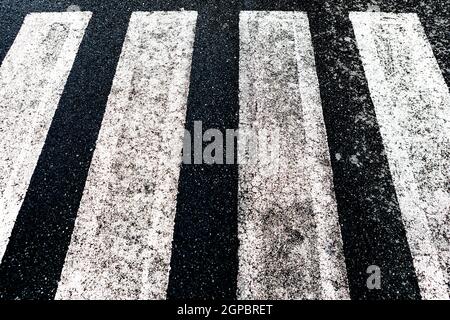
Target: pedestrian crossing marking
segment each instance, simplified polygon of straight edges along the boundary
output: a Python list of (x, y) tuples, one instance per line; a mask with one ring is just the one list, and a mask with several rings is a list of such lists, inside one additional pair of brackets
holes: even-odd
[[(168, 282), (182, 142), (197, 13), (193, 11), (172, 12), (134, 12), (132, 16), (78, 214), (57, 294), (58, 299), (165, 299)], [(238, 297), (242, 299), (348, 299), (349, 293), (328, 148), (307, 14), (303, 12), (265, 12), (243, 11), (240, 15), (240, 129), (282, 130), (281, 161), (276, 170), (262, 160), (254, 166), (243, 164), (239, 166), (239, 253)], [(449, 299), (449, 254), (448, 227), (450, 211), (448, 155), (450, 124), (449, 114), (450, 98), (448, 88), (416, 14), (350, 13), (395, 186), (422, 296), (426, 299)], [(0, 68), (0, 151), (0, 259), (4, 254), (8, 241), (77, 51), (91, 17), (91, 12), (29, 13)], [(358, 165), (358, 157), (348, 159)]]
[(21, 29), (0, 68), (0, 146), (1, 154), (0, 161), (0, 260), (3, 256), (14, 224), (46, 137), (46, 135), (85, 30), (91, 16), (89, 12), (77, 13), (34, 13), (27, 16), (24, 21)]
[(450, 265), (449, 239), (450, 207), (449, 185), (450, 179), (449, 161), (450, 131), (450, 97), (449, 92), (417, 15), (413, 14), (361, 13), (351, 12), (350, 17), (354, 25), (357, 42), (359, 47), (387, 154), (412, 254), (422, 296), (426, 299), (449, 299), (448, 272)]
[[(273, 135), (279, 130), (279, 141), (271, 141), (272, 146), (279, 143), (279, 158), (273, 159), (271, 164), (266, 163), (267, 156), (253, 164), (241, 164), (239, 170), (239, 273), (238, 277), (239, 299), (345, 299), (349, 298), (338, 218), (332, 183), (332, 176), (325, 129), (307, 15), (301, 12), (255, 12), (249, 11), (240, 13), (240, 34), (241, 44), (240, 67), (240, 130), (267, 131)], [(272, 166), (276, 160), (279, 166)]]
[(180, 12), (136, 12), (132, 15), (93, 158), (57, 294), (57, 299), (164, 299), (168, 280), (173, 227), (176, 205), (176, 198), (190, 68), (197, 12)]

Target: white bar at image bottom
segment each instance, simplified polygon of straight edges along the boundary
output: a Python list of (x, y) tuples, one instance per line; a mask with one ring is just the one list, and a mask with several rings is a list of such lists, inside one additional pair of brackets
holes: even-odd
[(166, 297), (169, 272), (178, 180), (180, 167), (190, 70), (197, 13), (188, 11), (178, 12), (134, 12), (131, 18), (90, 169), (57, 293), (56, 299), (162, 299)]
[(450, 98), (449, 91), (417, 14), (367, 13), (351, 12), (350, 17), (354, 26), (356, 38), (362, 59), (392, 175), (422, 296), (425, 299), (449, 299), (450, 239)]
[[(336, 204), (333, 188), (331, 167), (313, 51), (307, 15), (302, 12), (240, 12), (240, 101), (239, 228), (240, 248), (239, 253), (238, 294), (239, 299), (350, 299)], [(256, 159), (251, 157), (245, 160), (245, 145), (252, 149), (255, 143), (249, 142), (256, 134), (258, 138)], [(242, 135), (249, 136), (244, 144)]]
[(26, 16), (19, 32), (0, 67), (0, 227), (0, 260), (3, 258), (9, 239), (43, 146), (51, 123), (86, 28), (91, 16), (91, 12), (66, 12), (62, 13), (33, 13)]

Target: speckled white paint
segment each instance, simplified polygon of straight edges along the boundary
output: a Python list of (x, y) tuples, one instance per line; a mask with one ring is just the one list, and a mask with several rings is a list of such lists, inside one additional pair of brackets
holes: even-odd
[(240, 241), (239, 258), (238, 295), (240, 299), (348, 299), (349, 296), (338, 217), (332, 182), (332, 174), (328, 150), (317, 77), (307, 15), (300, 12), (242, 12), (240, 16), (241, 51), (240, 56), (240, 130), (275, 132), (279, 129), (279, 166), (270, 166), (262, 159), (252, 164), (240, 164), (239, 175), (239, 237)]
[(169, 272), (178, 180), (181, 160), (182, 143), (195, 27), (197, 13), (186, 11), (182, 12), (136, 12), (132, 15), (103, 122), (77, 218), (74, 231), (57, 293), (57, 299), (165, 299)]
[(27, 16), (14, 42), (0, 67), (0, 227), (0, 259), (3, 257), (9, 238), (42, 148), (49, 128), (84, 33), (91, 16), (90, 12), (79, 12), (75, 13), (32, 13)]
[(356, 36), (376, 113), (388, 158), (417, 275), (422, 296), (426, 299), (449, 299), (450, 239), (450, 100), (449, 91), (418, 18), (416, 14), (354, 13), (349, 14), (354, 26)]

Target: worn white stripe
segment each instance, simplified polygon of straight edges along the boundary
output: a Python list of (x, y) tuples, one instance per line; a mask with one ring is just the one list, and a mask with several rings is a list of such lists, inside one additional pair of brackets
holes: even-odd
[(0, 67), (0, 259), (3, 257), (9, 238), (43, 145), (55, 111), (87, 25), (91, 16), (90, 12), (78, 12), (76, 13), (34, 13), (27, 16), (14, 42)]
[[(240, 16), (241, 51), (240, 56), (240, 131), (239, 234), (240, 243), (239, 256), (238, 294), (241, 299), (344, 299), (349, 297), (336, 204), (332, 184), (332, 175), (312, 46), (307, 15), (300, 12), (242, 12)], [(256, 162), (242, 163), (245, 158), (245, 144), (252, 148), (250, 133), (270, 142), (270, 147), (265, 149), (260, 143)], [(242, 132), (246, 138), (244, 143)]]
[(449, 294), (450, 244), (450, 99), (449, 92), (422, 27), (416, 14), (362, 13), (351, 13), (350, 17), (353, 23), (380, 129), (385, 146), (412, 254), (422, 296), (426, 299), (449, 299)]
[(187, 12), (136, 12), (132, 15), (115, 77), (83, 196), (57, 294), (58, 299), (165, 299), (168, 280), (178, 181), (192, 52), (197, 13)]

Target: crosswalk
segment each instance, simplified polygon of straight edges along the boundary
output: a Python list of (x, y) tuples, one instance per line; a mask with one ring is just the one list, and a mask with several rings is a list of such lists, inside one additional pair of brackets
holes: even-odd
[[(193, 11), (132, 12), (87, 176), (69, 245), (54, 294), (57, 299), (166, 299), (174, 266), (171, 262), (173, 251), (178, 250), (174, 235), (177, 219), (179, 185), (185, 123), (191, 84), (191, 70), (198, 25), (197, 12)], [(330, 152), (309, 18), (307, 12), (279, 11), (240, 11), (239, 19), (239, 129), (277, 133), (279, 143), (276, 171), (265, 157), (254, 163), (237, 165), (237, 236), (239, 243), (237, 253), (236, 297), (240, 299), (350, 299), (352, 288), (348, 275), (349, 256), (341, 230), (343, 223), (340, 213), (343, 209), (336, 196), (333, 163), (345, 161), (357, 168), (363, 166), (359, 159), (364, 150), (357, 150), (351, 155)], [(378, 123), (395, 190), (421, 297), (425, 299), (449, 299), (450, 235), (450, 165), (450, 94), (417, 15), (374, 12), (350, 12), (350, 19), (376, 114), (376, 120), (363, 114), (356, 118), (360, 125), (374, 121)], [(73, 12), (31, 13), (26, 18), (0, 69), (0, 259), (4, 257), (11, 235), (61, 96), (92, 14), (84, 11)], [(0, 288), (0, 297), (7, 297), (6, 291)], [(382, 287), (385, 272), (381, 264)]]

